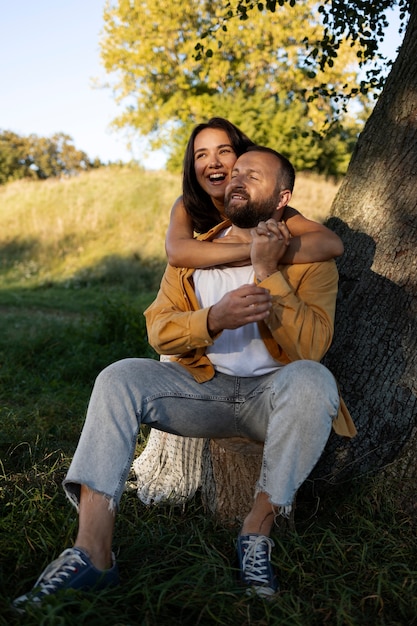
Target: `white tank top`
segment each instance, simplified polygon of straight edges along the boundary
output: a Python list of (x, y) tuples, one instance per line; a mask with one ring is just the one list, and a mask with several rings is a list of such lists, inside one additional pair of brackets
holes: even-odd
[[(277, 370), (281, 365), (269, 353), (261, 337), (257, 323), (251, 323), (236, 329), (223, 331), (213, 344), (207, 348), (206, 352), (210, 360), (217, 371), (231, 375), (245, 377), (262, 375)], [(197, 269), (193, 275), (196, 294), (201, 307), (208, 307), (216, 303), (227, 293), (244, 284), (254, 284), (254, 269), (250, 266)]]

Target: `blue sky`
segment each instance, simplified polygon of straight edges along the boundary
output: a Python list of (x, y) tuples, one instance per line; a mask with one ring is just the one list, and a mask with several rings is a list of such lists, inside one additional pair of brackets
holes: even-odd
[[(0, 0), (0, 129), (13, 131), (21, 135), (36, 134), (40, 136), (49, 136), (56, 132), (64, 132), (72, 137), (77, 148), (84, 150), (90, 158), (99, 157), (103, 162), (138, 158), (146, 167), (155, 168), (163, 166), (161, 155), (147, 153), (145, 144), (139, 147), (137, 141), (134, 155), (127, 148), (127, 139), (121, 131), (117, 133), (109, 129), (110, 122), (120, 111), (113, 99), (111, 90), (92, 88), (94, 78), (103, 83), (107, 78), (100, 64), (99, 51), (100, 32), (103, 26), (102, 15), (105, 0)], [(393, 18), (393, 27), (384, 47), (386, 53), (395, 56), (395, 51), (400, 42)]]
[[(100, 64), (99, 45), (104, 0), (0, 0), (0, 129), (13, 131), (22, 135), (34, 133), (40, 136), (49, 136), (56, 132), (65, 132), (72, 137), (77, 148), (84, 150), (90, 158), (99, 157), (103, 161), (130, 160), (132, 155), (126, 147), (128, 142), (123, 133), (110, 131), (109, 124), (120, 111), (115, 103), (110, 89), (96, 89), (92, 86), (95, 78), (104, 83), (106, 75)], [(145, 161), (149, 167), (160, 163), (160, 158), (150, 158)], [(134, 157), (145, 157), (144, 149)]]

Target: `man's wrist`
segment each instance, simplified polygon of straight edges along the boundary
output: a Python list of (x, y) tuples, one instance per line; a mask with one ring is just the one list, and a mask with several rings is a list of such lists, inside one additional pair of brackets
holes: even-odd
[(278, 271), (279, 270), (275, 269), (270, 271), (266, 270), (259, 271), (255, 271), (255, 275), (257, 282), (261, 282), (265, 280)]
[(209, 334), (211, 338), (213, 338), (219, 333), (221, 329), (218, 329), (216, 324), (215, 317), (215, 313), (213, 316), (213, 311), (214, 305), (212, 305), (209, 309), (207, 316), (207, 329)]

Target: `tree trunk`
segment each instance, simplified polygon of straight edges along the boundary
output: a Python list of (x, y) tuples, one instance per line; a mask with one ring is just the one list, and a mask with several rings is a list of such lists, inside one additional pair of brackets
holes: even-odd
[[(366, 473), (384, 470), (384, 479), (394, 484), (409, 485), (411, 490), (401, 489), (414, 512), (415, 498), (417, 425), (417, 115), (417, 1), (411, 0), (410, 5), (410, 18), (403, 44), (378, 102), (359, 139), (345, 179), (335, 200), (328, 225), (340, 235), (345, 245), (345, 253), (338, 264), (340, 279), (334, 343), (324, 361), (339, 381), (342, 393), (358, 428), (358, 435), (350, 441), (332, 435), (323, 456), (310, 477), (319, 489)], [(210, 508), (221, 520), (242, 518), (242, 499), (251, 505), (254, 481), (252, 471), (240, 482), (241, 496), (237, 494), (236, 475), (246, 469), (247, 457), (211, 449), (214, 483), (208, 491), (209, 478), (204, 481), (203, 493), (209, 494)]]
[(241, 438), (208, 440), (203, 456), (202, 497), (206, 509), (225, 525), (241, 524), (249, 511), (252, 505), (256, 484), (260, 473), (263, 448), (262, 444)]
[[(417, 54), (417, 5), (415, 1), (410, 3), (411, 15), (403, 44), (380, 98), (359, 139), (345, 179), (334, 202), (329, 225), (344, 239), (345, 253), (339, 263), (340, 280), (335, 339), (325, 361), (339, 381), (343, 395), (358, 428), (358, 436), (347, 444), (332, 437), (326, 454), (316, 469), (315, 475), (328, 475), (332, 481), (381, 469), (392, 463), (409, 439), (417, 422), (417, 197), (417, 65), (414, 61)], [(408, 455), (415, 455), (415, 445), (410, 445)], [(415, 462), (413, 474), (415, 480), (416, 468)]]
[[(203, 453), (202, 492), (202, 500), (206, 510), (216, 517), (219, 522), (227, 526), (241, 526), (244, 519), (252, 507), (256, 486), (261, 471), (263, 444), (245, 438), (237, 437), (221, 439), (208, 440)], [(293, 507), (288, 517), (278, 516), (275, 523), (283, 531), (294, 526), (295, 501)]]

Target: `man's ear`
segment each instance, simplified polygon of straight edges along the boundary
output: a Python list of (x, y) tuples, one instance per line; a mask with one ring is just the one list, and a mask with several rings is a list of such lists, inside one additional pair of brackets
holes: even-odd
[(280, 192), (280, 196), (279, 203), (277, 207), (278, 208), (284, 207), (289, 204), (290, 200), (292, 196), (292, 192), (287, 189)]
[(284, 190), (280, 192), (279, 201), (276, 208), (276, 212), (274, 216), (275, 220), (279, 222), (282, 218), (282, 216), (286, 206), (288, 205), (292, 196), (292, 192), (289, 190)]

